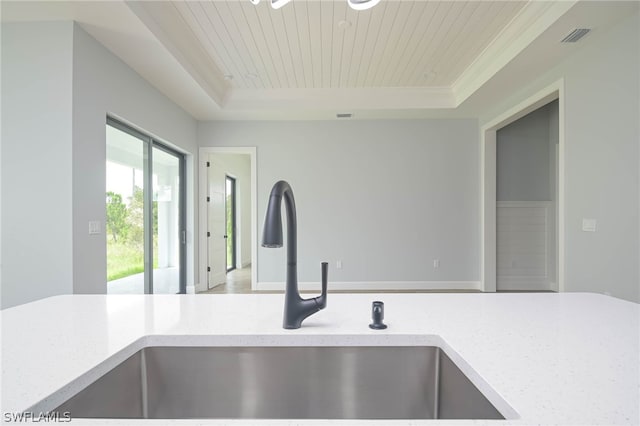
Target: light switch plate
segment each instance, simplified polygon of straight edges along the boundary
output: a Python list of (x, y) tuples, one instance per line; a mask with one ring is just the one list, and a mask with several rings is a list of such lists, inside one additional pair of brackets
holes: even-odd
[(582, 230), (586, 232), (595, 232), (596, 230), (596, 219), (583, 219), (582, 224)]
[(101, 233), (101, 222), (99, 221), (89, 221), (89, 234), (92, 235), (96, 235)]

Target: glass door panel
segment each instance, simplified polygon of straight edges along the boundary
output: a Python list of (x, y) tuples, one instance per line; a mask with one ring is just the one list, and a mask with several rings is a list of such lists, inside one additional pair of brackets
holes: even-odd
[(106, 211), (107, 267), (107, 293), (144, 294), (144, 199), (145, 193), (144, 176), (145, 140), (111, 126), (106, 126)]
[(181, 231), (180, 220), (181, 216), (180, 201), (180, 158), (155, 146), (152, 148), (153, 222), (153, 294), (173, 294), (181, 292), (180, 279), (180, 251)]
[(226, 250), (226, 268), (228, 272), (236, 268), (236, 181), (233, 177), (226, 176), (225, 183), (225, 228)]

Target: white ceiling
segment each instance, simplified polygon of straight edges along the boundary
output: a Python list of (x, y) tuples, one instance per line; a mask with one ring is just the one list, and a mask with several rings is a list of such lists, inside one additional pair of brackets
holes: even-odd
[[(246, 0), (178, 1), (116, 1), (2, 2), (2, 21), (74, 19), (99, 41), (170, 98), (198, 119), (332, 119), (337, 112), (354, 112), (355, 118), (454, 116), (478, 113), (465, 106), (479, 104), (477, 92), (484, 98), (492, 96), (481, 89), (527, 55), (529, 63), (548, 68), (579, 47), (580, 43), (559, 49), (558, 37), (583, 24), (593, 27), (618, 19), (637, 6), (637, 2), (513, 1), (478, 1), (384, 0), (369, 11), (352, 11), (344, 0), (294, 0), (278, 10), (271, 9), (266, 0), (255, 6)], [(529, 73), (520, 68), (518, 78)]]

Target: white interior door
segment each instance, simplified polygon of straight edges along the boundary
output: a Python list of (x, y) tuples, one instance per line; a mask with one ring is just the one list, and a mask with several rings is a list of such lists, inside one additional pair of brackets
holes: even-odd
[(223, 167), (217, 163), (214, 156), (209, 156), (208, 179), (208, 230), (209, 234), (207, 248), (208, 246), (208, 287), (209, 289), (226, 282), (226, 251), (225, 228), (225, 172)]

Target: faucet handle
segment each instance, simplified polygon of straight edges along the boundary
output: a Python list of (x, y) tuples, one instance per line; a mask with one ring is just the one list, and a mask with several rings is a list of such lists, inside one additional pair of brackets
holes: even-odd
[(314, 298), (319, 309), (325, 309), (327, 302), (327, 295), (328, 273), (328, 262), (321, 262), (322, 288), (322, 292), (321, 296)]
[(328, 262), (322, 262), (321, 264), (322, 284), (322, 295), (326, 295), (327, 290), (328, 278)]

